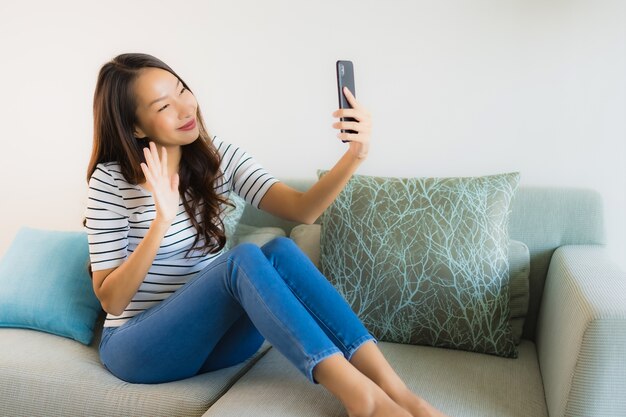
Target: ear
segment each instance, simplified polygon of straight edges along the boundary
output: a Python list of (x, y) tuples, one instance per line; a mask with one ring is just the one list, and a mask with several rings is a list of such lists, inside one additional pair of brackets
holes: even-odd
[(134, 136), (138, 139), (143, 139), (147, 138), (147, 136), (143, 131), (143, 130), (136, 125), (135, 124), (134, 131)]

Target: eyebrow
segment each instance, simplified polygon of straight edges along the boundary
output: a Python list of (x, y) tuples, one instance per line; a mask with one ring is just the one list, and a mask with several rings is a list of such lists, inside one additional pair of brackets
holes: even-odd
[[(166, 99), (169, 96), (163, 96), (151, 102), (148, 106), (148, 107), (152, 107), (151, 106), (159, 101)], [(181, 82), (179, 78), (178, 81), (175, 87), (176, 89)]]

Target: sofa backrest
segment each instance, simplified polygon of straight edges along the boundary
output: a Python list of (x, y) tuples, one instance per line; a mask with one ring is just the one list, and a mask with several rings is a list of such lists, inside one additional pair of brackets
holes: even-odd
[[(603, 207), (601, 195), (595, 190), (583, 188), (553, 187), (519, 186), (512, 201), (509, 230), (510, 238), (524, 242), (529, 247), (530, 257), (530, 278), (529, 287), (530, 295), (528, 315), (524, 327), (523, 338), (535, 341), (535, 328), (546, 276), (552, 254), (559, 246), (571, 244), (606, 244), (603, 216)], [(276, 226), (284, 229), (288, 234), (298, 223), (281, 219), (248, 205), (245, 210), (241, 221), (246, 224), (261, 226)], [(316, 182), (311, 179), (292, 179), (283, 181), (288, 185), (301, 191), (305, 191)], [(316, 223), (321, 223), (319, 218)]]
[(509, 229), (510, 238), (524, 242), (529, 247), (530, 257), (530, 278), (529, 287), (530, 293), (528, 314), (524, 326), (523, 338), (535, 341), (535, 330), (542, 295), (550, 260), (554, 251), (560, 246), (575, 244), (606, 244), (602, 198), (598, 192), (591, 189), (559, 187), (519, 187), (512, 202)]

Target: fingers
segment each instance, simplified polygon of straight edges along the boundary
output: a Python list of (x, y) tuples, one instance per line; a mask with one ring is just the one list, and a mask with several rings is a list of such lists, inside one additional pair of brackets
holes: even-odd
[(352, 93), (348, 88), (344, 86), (343, 90), (346, 97), (348, 101), (352, 108), (338, 109), (332, 113), (334, 117), (353, 117), (360, 121), (364, 119), (369, 119), (371, 116), (369, 112), (358, 102)]
[(140, 165), (145, 177), (147, 182), (152, 186), (154, 186), (154, 179), (148, 167), (145, 163), (142, 162)]
[(149, 148), (143, 148), (144, 156), (146, 161), (146, 165), (148, 169), (152, 170), (155, 164), (154, 161), (151, 149), (151, 147), (147, 147)]
[(147, 168), (155, 175), (167, 175), (167, 153), (164, 146), (162, 149), (162, 155), (160, 158), (158, 153), (156, 144), (151, 141), (148, 148), (143, 148)]
[(159, 178), (166, 178), (170, 180), (169, 175), (167, 150), (163, 145), (161, 148), (161, 156), (159, 157), (157, 146), (153, 141), (149, 142), (149, 147), (143, 149), (146, 162), (140, 164), (147, 182), (152, 186), (156, 186), (159, 181)]
[(353, 109), (336, 109), (332, 114), (333, 117), (354, 117), (358, 112), (357, 110)]
[(333, 117), (342, 118), (352, 118), (354, 121), (343, 120), (333, 123), (332, 127), (340, 129), (348, 129), (358, 131), (367, 131), (371, 125), (371, 116), (363, 107), (358, 109), (337, 109), (332, 114)]
[(165, 176), (167, 179), (168, 175), (168, 171), (167, 156), (167, 151), (165, 147), (163, 145), (162, 147), (162, 158), (161, 167), (162, 165), (161, 171), (161, 175)]
[(157, 173), (161, 173), (161, 163), (158, 152), (157, 147), (157, 146), (154, 142), (150, 141), (149, 143), (151, 155), (153, 160), (154, 168)]
[(357, 109), (338, 109), (332, 113), (332, 116), (337, 117), (352, 117), (360, 121), (368, 116), (361, 110)]
[(337, 122), (333, 123), (332, 127), (339, 129), (346, 130), (353, 130), (359, 132), (363, 130), (363, 126), (361, 123), (357, 122), (349, 122), (345, 121), (347, 122)]
[(333, 123), (331, 127), (344, 131), (337, 134), (337, 137), (344, 142), (351, 142), (348, 151), (359, 159), (364, 159), (368, 154), (372, 122), (371, 114), (358, 103), (353, 94), (348, 88), (344, 86), (343, 93), (352, 108), (340, 109), (335, 110), (331, 115), (342, 120)]
[(340, 133), (336, 136), (340, 139), (346, 141), (357, 142), (361, 142), (360, 136), (356, 135), (358, 134), (346, 133)]
[(345, 96), (352, 108), (357, 109), (360, 107), (360, 106), (353, 94), (346, 85), (345, 87), (344, 85), (343, 91)]

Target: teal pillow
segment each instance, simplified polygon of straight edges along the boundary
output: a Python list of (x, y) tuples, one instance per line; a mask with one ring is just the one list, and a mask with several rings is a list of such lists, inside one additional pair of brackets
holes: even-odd
[[(519, 182), (519, 172), (480, 177), (436, 178), (390, 178), (354, 175), (323, 215), (320, 243), (320, 269), (343, 295), (371, 333), (381, 341), (437, 346), (479, 352), (507, 357), (518, 357), (510, 320), (509, 269), (508, 256), (510, 203)], [(322, 176), (328, 171), (318, 170), (318, 177)]]
[(95, 322), (101, 310), (100, 304), (93, 291), (91, 279), (86, 267), (89, 260), (89, 250), (87, 236), (85, 232), (53, 231), (22, 227), (17, 234), (0, 263), (0, 327), (27, 328), (46, 332), (76, 340), (84, 344), (89, 344), (92, 340)]

